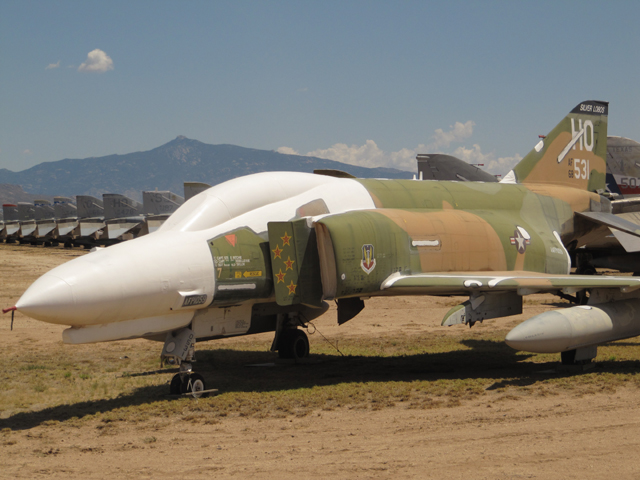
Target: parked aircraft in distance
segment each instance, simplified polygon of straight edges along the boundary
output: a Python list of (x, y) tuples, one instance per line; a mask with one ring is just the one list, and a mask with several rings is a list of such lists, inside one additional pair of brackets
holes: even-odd
[(155, 232), (169, 217), (173, 213), (185, 202), (184, 198), (169, 191), (143, 191), (143, 208), (145, 221), (145, 225), (140, 234), (146, 234)]
[(607, 180), (607, 185), (612, 192), (627, 198), (636, 196), (640, 196), (640, 143), (627, 138), (615, 136), (608, 137), (607, 160), (607, 169), (611, 176)]
[(64, 197), (54, 197), (53, 206), (49, 200), (35, 200), (33, 204), (26, 202), (3, 205), (3, 218), (5, 212), (9, 221), (0, 225), (0, 240), (6, 239), (7, 243), (19, 242), (35, 245), (56, 246), (62, 242), (67, 249), (73, 246), (82, 246), (89, 248), (113, 244), (155, 231), (184, 201), (182, 197), (167, 191), (144, 191), (142, 204), (121, 194), (104, 194), (102, 200), (92, 196), (79, 195), (75, 199)]
[(495, 176), (482, 170), (479, 168), (453, 156), (442, 154), (418, 154), (416, 158), (418, 167), (418, 173), (421, 180), (436, 180), (469, 181), (497, 182), (499, 180)]
[(328, 309), (327, 300), (336, 300), (339, 325), (359, 314), (369, 297), (403, 295), (468, 295), (470, 299), (448, 311), (442, 324), (465, 324), (522, 313), (522, 296), (543, 291), (571, 295), (590, 289), (589, 305), (568, 308), (559, 313), (564, 328), (548, 328), (550, 318), (544, 314), (517, 326), (507, 337), (507, 344), (522, 350), (562, 352), (563, 362), (586, 361), (594, 357), (599, 343), (640, 334), (640, 321), (628, 313), (640, 307), (640, 278), (621, 276), (570, 275), (570, 251), (582, 246), (589, 233), (605, 224), (638, 236), (640, 228), (611, 214), (611, 202), (601, 195), (605, 190), (608, 103), (588, 100), (577, 105), (500, 183), (357, 179), (288, 172), (269, 172), (237, 178), (208, 189), (188, 200), (154, 233), (76, 258), (46, 273), (30, 286), (13, 308), (40, 321), (68, 325), (63, 334), (64, 342), (73, 344), (139, 338), (163, 341), (161, 360), (181, 365), (170, 386), (171, 393), (197, 393), (205, 389), (204, 378), (191, 370), (195, 355), (195, 342), (268, 331), (275, 332), (272, 349), (284, 357), (305, 357), (309, 350), (308, 338), (301, 328)]
[(18, 209), (17, 204), (12, 204), (8, 203), (2, 205), (3, 211), (3, 219), (4, 223), (3, 234), (6, 243), (14, 243), (19, 235), (20, 226), (19, 224)]

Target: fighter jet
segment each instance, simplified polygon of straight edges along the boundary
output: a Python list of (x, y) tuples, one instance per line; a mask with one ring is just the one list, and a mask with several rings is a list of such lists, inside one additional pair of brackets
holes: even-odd
[(418, 154), (416, 158), (418, 166), (419, 177), (424, 180), (437, 180), (470, 181), (497, 182), (498, 180), (495, 176), (482, 170), (475, 166), (455, 157), (444, 154)]
[[(607, 164), (606, 187), (612, 206), (612, 213), (624, 220), (640, 225), (640, 180), (638, 176), (640, 172), (640, 143), (623, 137), (607, 136)], [(598, 230), (590, 233), (586, 241), (587, 247), (569, 251), (572, 255), (574, 264), (580, 273), (595, 273), (597, 268), (606, 268), (613, 269), (623, 272), (635, 272), (640, 275), (640, 238), (634, 236), (606, 225), (602, 225)]]
[(19, 237), (20, 233), (20, 227), (17, 204), (12, 204), (8, 203), (2, 205), (3, 211), (4, 226), (3, 231), (3, 236), (6, 243), (15, 243)]
[(78, 229), (78, 216), (77, 207), (74, 200), (71, 198), (58, 196), (54, 198), (54, 214), (56, 221), (58, 234), (57, 241), (63, 243), (66, 248), (70, 248), (72, 245), (74, 237), (79, 234)]
[(103, 201), (93, 196), (79, 195), (76, 198), (76, 204), (78, 221), (78, 225), (75, 230), (75, 234), (70, 233), (73, 237), (73, 245), (79, 246), (81, 245), (86, 248), (90, 248), (107, 239)]
[(175, 211), (184, 203), (184, 198), (169, 191), (159, 191), (143, 191), (143, 198), (144, 219), (145, 225), (139, 235), (152, 233), (158, 229), (169, 217)]
[(36, 229), (34, 233), (35, 239), (35, 243), (42, 244), (46, 247), (58, 245), (57, 236), (58, 238), (57, 224), (55, 218), (55, 214), (54, 207), (51, 202), (45, 199), (34, 200), (36, 224)]
[(137, 236), (144, 225), (143, 210), (143, 205), (136, 201), (122, 194), (103, 194), (104, 213), (108, 240), (103, 243), (110, 244), (124, 240), (129, 240)]
[(18, 210), (18, 216), (20, 224), (20, 237), (18, 240), (20, 244), (24, 244), (28, 243), (35, 244), (36, 220), (35, 206), (33, 203), (25, 202), (18, 202), (17, 206)]
[[(170, 392), (198, 394), (206, 388), (203, 377), (192, 370), (196, 342), (269, 331), (275, 332), (272, 349), (284, 357), (299, 358), (308, 355), (309, 343), (303, 327), (327, 310), (329, 299), (338, 302), (338, 323), (343, 324), (358, 314), (371, 296), (418, 295), (466, 295), (469, 300), (451, 310), (443, 320), (444, 325), (465, 324), (522, 313), (522, 296), (543, 291), (571, 295), (590, 289), (589, 303), (605, 304), (610, 322), (603, 321), (603, 307), (578, 306), (579, 319), (565, 320), (577, 330), (581, 323), (603, 327), (581, 343), (571, 341), (572, 330), (555, 327), (546, 331), (547, 318), (535, 320), (524, 333), (516, 328), (506, 339), (512, 347), (527, 350), (554, 349), (575, 362), (594, 357), (594, 345), (617, 337), (640, 334), (640, 323), (628, 319), (629, 302), (640, 305), (634, 294), (640, 287), (640, 278), (570, 275), (571, 263), (567, 248), (580, 247), (588, 233), (605, 223), (638, 236), (640, 229), (611, 215), (610, 201), (601, 194), (605, 189), (608, 102), (586, 101), (577, 105), (500, 183), (359, 179), (290, 172), (268, 172), (237, 178), (208, 189), (187, 200), (155, 233), (89, 253), (62, 265), (38, 278), (12, 308), (41, 321), (70, 326), (63, 332), (63, 342), (74, 344), (140, 338), (163, 341), (161, 360), (181, 367), (171, 382)], [(543, 348), (537, 342), (541, 331), (544, 336)], [(616, 313), (621, 301), (627, 310)], [(615, 330), (620, 322), (627, 326), (622, 330)]]
[(640, 143), (627, 138), (616, 136), (608, 136), (607, 161), (607, 186), (614, 195), (618, 195), (625, 198), (636, 197), (640, 194)]

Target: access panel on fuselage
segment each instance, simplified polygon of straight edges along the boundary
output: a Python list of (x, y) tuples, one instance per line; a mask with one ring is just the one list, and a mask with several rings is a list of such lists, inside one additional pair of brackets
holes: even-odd
[(267, 298), (272, 295), (273, 285), (269, 255), (269, 245), (267, 240), (248, 228), (244, 227), (232, 231), (208, 241), (214, 263), (216, 279), (216, 285), (213, 304), (241, 303), (246, 300), (263, 298)]

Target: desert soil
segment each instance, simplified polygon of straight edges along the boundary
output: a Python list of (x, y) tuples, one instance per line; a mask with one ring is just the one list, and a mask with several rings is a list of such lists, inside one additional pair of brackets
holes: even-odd
[[(179, 415), (104, 428), (104, 423), (88, 414), (81, 422), (59, 421), (35, 421), (13, 425), (14, 412), (0, 412), (4, 428), (0, 434), (0, 477), (5, 478), (280, 478), (450, 478), (454, 479), (571, 478), (640, 478), (640, 393), (635, 386), (624, 386), (581, 394), (573, 389), (555, 391), (553, 395), (508, 395), (492, 392), (453, 404), (429, 409), (412, 409), (399, 402), (379, 408), (351, 408), (321, 409), (302, 416), (285, 415), (280, 418), (255, 418), (230, 415), (213, 424), (185, 420)], [(450, 305), (434, 298), (371, 299), (362, 314), (338, 328), (333, 309), (315, 323), (325, 336), (333, 341), (347, 338), (366, 339), (387, 334), (460, 336), (470, 333), (465, 327), (443, 328), (438, 324)], [(83, 252), (37, 247), (0, 245), (0, 306), (11, 306), (37, 275)], [(0, 325), (1, 345), (29, 344), (43, 357), (81, 346), (61, 346), (61, 327), (40, 323), (17, 315), (14, 330), (10, 332), (7, 314)], [(547, 302), (532, 302), (521, 316), (485, 322), (477, 331), (507, 330), (524, 319), (549, 307)], [(225, 349), (248, 341), (247, 337), (223, 340)], [(133, 348), (143, 340), (126, 343)], [(106, 347), (100, 344), (90, 347), (97, 350)], [(311, 343), (324, 341), (314, 336)], [(5, 357), (7, 364), (15, 360)]]

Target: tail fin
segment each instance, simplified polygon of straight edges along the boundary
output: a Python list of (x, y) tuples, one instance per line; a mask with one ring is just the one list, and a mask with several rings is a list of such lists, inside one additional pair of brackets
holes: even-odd
[(501, 182), (506, 183), (535, 183), (561, 185), (601, 193), (605, 191), (606, 184), (607, 126), (608, 102), (594, 101), (584, 101), (579, 104), (510, 171)]

